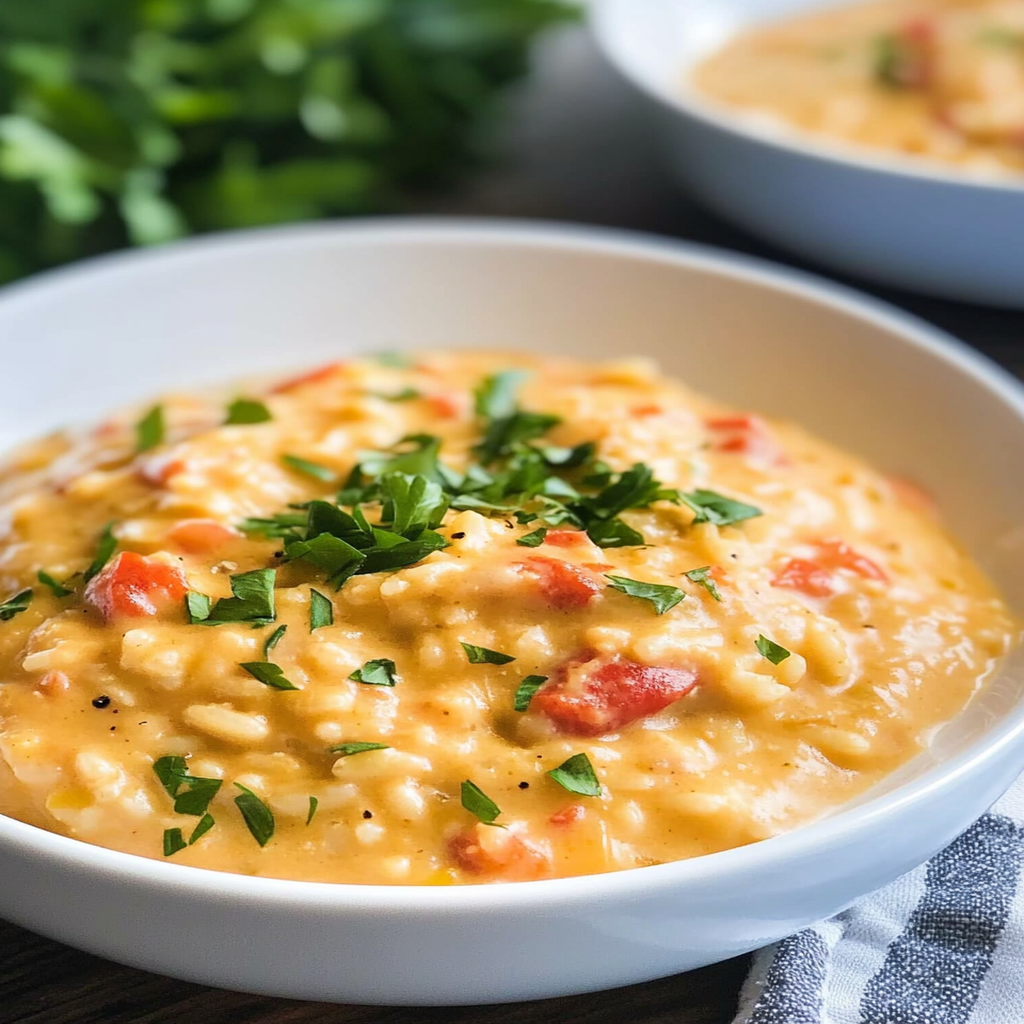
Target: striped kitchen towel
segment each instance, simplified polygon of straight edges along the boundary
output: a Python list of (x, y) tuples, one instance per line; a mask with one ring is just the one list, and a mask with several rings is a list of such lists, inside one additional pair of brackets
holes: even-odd
[(1019, 885), (1024, 864), (1024, 776), (995, 806), (935, 858), (841, 914), (756, 953), (734, 1024), (1024, 1024), (1024, 885)]

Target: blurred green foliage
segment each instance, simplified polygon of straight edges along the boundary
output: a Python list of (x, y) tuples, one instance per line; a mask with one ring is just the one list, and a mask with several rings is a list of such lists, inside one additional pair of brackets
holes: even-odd
[(556, 0), (0, 0), (0, 282), (67, 260), (129, 244), (152, 244), (190, 233), (400, 207), (407, 193), (445, 181), (475, 156), (479, 126), (494, 108), (497, 90), (526, 71), (527, 44), (539, 30), (571, 14)]

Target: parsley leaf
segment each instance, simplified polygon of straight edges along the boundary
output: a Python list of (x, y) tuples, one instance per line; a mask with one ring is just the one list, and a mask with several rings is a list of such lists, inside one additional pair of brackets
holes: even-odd
[(400, 369), (405, 369), (411, 367), (412, 363), (408, 354), (396, 351), (385, 351), (377, 353), (373, 358), (379, 365), (391, 368)]
[[(431, 435), (411, 435), (402, 439), (393, 451), (365, 451), (359, 453), (361, 471), (371, 477), (376, 478), (392, 473), (402, 473), (412, 475), (422, 475), (432, 479), (439, 479), (438, 456), (442, 439)], [(339, 503), (352, 504), (357, 503), (343, 500), (339, 494)]]
[(516, 657), (460, 641), (470, 664), (484, 664), (503, 665), (514, 661)]
[(791, 652), (760, 634), (755, 642), (755, 645), (760, 654), (768, 660), (774, 665), (777, 665), (790, 656)]
[(175, 813), (199, 816), (201, 817), (206, 814), (210, 803), (222, 786), (222, 780), (216, 779), (192, 777), (186, 775), (181, 779), (188, 788), (183, 792), (179, 792), (175, 799), (174, 807)]
[(272, 415), (268, 407), (262, 401), (242, 398), (238, 398), (228, 406), (225, 425), (241, 425), (262, 423), (272, 420)]
[(594, 522), (587, 528), (587, 533), (591, 540), (600, 547), (607, 548), (644, 545), (646, 542), (644, 536), (617, 517), (611, 520)]
[(269, 807), (250, 789), (236, 781), (234, 785), (242, 792), (234, 800), (251, 834), (261, 847), (265, 846), (274, 835), (275, 823), (273, 814)]
[(163, 442), (165, 435), (165, 425), (164, 410), (162, 405), (156, 405), (136, 424), (136, 452), (142, 453), (155, 447)]
[(517, 539), (516, 544), (528, 547), (537, 547), (544, 543), (548, 531), (546, 527), (541, 527)]
[(164, 857), (169, 857), (186, 848), (187, 844), (183, 838), (181, 828), (172, 828), (164, 830), (163, 837), (163, 853)]
[(502, 812), (495, 802), (488, 797), (483, 791), (470, 780), (466, 780), (461, 783), (461, 803), (463, 808), (475, 816), (484, 824), (494, 824), (496, 819)]
[(203, 624), (209, 619), (212, 607), (212, 601), (210, 597), (198, 592), (190, 591), (186, 594), (185, 601), (186, 612), (189, 624)]
[(51, 590), (55, 597), (59, 598), (73, 594), (73, 590), (60, 583), (50, 574), (41, 570), (37, 574), (37, 579)]
[(527, 712), (535, 694), (547, 681), (548, 677), (539, 675), (529, 675), (522, 680), (515, 693), (513, 707), (516, 712)]
[(383, 495), (382, 522), (391, 524), (391, 531), (410, 539), (417, 539), (425, 530), (439, 525), (448, 509), (449, 501), (439, 484), (422, 475), (412, 476), (401, 473), (390, 473), (381, 478), (380, 482)]
[(267, 660), (271, 652), (277, 645), (286, 633), (288, 626), (283, 624), (276, 628), (265, 642), (263, 648), (264, 659)]
[(375, 392), (371, 391), (366, 394), (390, 402), (403, 402), (417, 399), (421, 397), (421, 392), (414, 388), (410, 387), (406, 387), (395, 393)]
[(175, 798), (187, 775), (187, 768), (186, 759), (179, 755), (166, 755), (156, 760), (153, 765), (153, 769), (163, 787), (170, 797)]
[(327, 573), (328, 582), (338, 588), (355, 573), (367, 556), (347, 542), (329, 533), (322, 533), (310, 539), (285, 544), (285, 555), (290, 561), (301, 560), (306, 561)]
[(269, 518), (246, 518), (238, 525), (244, 533), (262, 535), (271, 539), (282, 538), (294, 538), (297, 530), (305, 526), (308, 518), (306, 514), (294, 513), (281, 513)]
[(753, 506), (728, 498), (710, 490), (696, 490), (696, 491), (679, 495), (682, 502), (695, 512), (694, 523), (708, 522), (720, 526), (729, 525), (763, 515), (761, 510)]
[(154, 761), (153, 770), (165, 790), (174, 801), (174, 809), (176, 813), (200, 816), (206, 815), (209, 804), (220, 789), (222, 784), (221, 779), (196, 777), (188, 774), (185, 758), (179, 755), (166, 755)]
[(307, 826), (311, 823), (318, 807), (318, 798), (314, 796), (309, 796), (309, 808), (306, 821)]
[(247, 663), (240, 663), (240, 667), (263, 684), (275, 689), (285, 691), (293, 691), (299, 689), (286, 678), (281, 667), (271, 662), (249, 662)]
[(83, 582), (88, 583), (104, 568), (116, 549), (118, 541), (113, 533), (114, 521), (107, 523), (101, 532), (94, 560), (83, 574)]
[(329, 598), (312, 588), (310, 594), (310, 633), (321, 627), (332, 625), (334, 620), (333, 613), (333, 606)]
[(399, 680), (396, 670), (395, 661), (381, 658), (368, 661), (360, 668), (350, 674), (348, 678), (363, 684), (393, 687)]
[(474, 392), (475, 411), (478, 416), (487, 419), (502, 419), (513, 415), (517, 408), (517, 393), (520, 386), (529, 375), (525, 370), (508, 370), (485, 378)]
[(685, 594), (678, 588), (672, 586), (641, 582), (624, 577), (606, 574), (605, 578), (611, 581), (610, 588), (621, 592), (631, 597), (642, 599), (650, 602), (653, 606), (657, 615), (661, 615), (677, 605), (685, 598)]
[(566, 790), (572, 793), (584, 796), (600, 796), (602, 791), (601, 784), (589, 759), (585, 753), (581, 753), (572, 756), (555, 769), (549, 770), (546, 774)]
[(16, 615), (25, 611), (31, 602), (34, 593), (32, 589), (27, 589), (18, 593), (0, 605), (0, 621), (8, 621)]
[(283, 454), (280, 460), (290, 468), (297, 472), (324, 482), (333, 482), (337, 476), (334, 470), (317, 463), (289, 454)]
[[(218, 600), (205, 619), (197, 620), (210, 625), (217, 625), (228, 622), (252, 622), (273, 621), (276, 617), (274, 589), (277, 570), (269, 568), (233, 575), (229, 579), (233, 597)], [(202, 612), (202, 603), (196, 603), (196, 612)], [(191, 603), (188, 611), (193, 612)]]
[(215, 821), (213, 817), (207, 813), (201, 819), (190, 836), (188, 842), (189, 846), (193, 845), (199, 839), (214, 827)]
[(365, 752), (386, 749), (390, 749), (389, 745), (373, 742), (347, 742), (330, 748), (329, 752), (338, 754), (341, 757), (346, 757)]
[(706, 566), (683, 573), (687, 578), (701, 586), (718, 602), (722, 602), (722, 597), (712, 576), (710, 566)]

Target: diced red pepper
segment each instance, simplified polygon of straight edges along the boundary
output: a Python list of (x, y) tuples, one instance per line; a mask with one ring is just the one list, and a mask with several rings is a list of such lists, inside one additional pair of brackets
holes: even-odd
[(213, 519), (197, 519), (180, 520), (168, 533), (168, 540), (186, 552), (194, 554), (202, 554), (212, 552), (241, 537), (242, 533)]
[(467, 828), (452, 838), (448, 844), (449, 853), (457, 866), (468, 873), (494, 881), (521, 881), (545, 878), (551, 874), (551, 856), (547, 850), (526, 838), (516, 828), (502, 829), (477, 823)]
[(119, 616), (155, 616), (164, 607), (181, 601), (188, 589), (186, 578), (180, 568), (131, 552), (120, 552), (88, 585), (84, 595), (86, 603), (98, 610), (107, 622)]
[(780, 572), (775, 575), (772, 581), (775, 586), (792, 589), (813, 597), (827, 597), (835, 594), (834, 576), (817, 562), (798, 558), (789, 560)]
[(570, 662), (561, 668), (554, 682), (543, 687), (534, 697), (531, 708), (546, 716), (566, 735), (595, 736), (618, 730), (640, 719), (659, 712), (692, 691), (699, 683), (697, 670), (642, 665), (619, 657), (610, 658), (594, 657)]
[(518, 570), (534, 577), (538, 580), (540, 592), (551, 606), (560, 610), (583, 608), (602, 590), (601, 585), (581, 567), (561, 560), (542, 556), (535, 556), (515, 565)]
[(580, 803), (572, 804), (561, 810), (551, 815), (548, 820), (551, 825), (562, 828), (568, 827), (576, 823), (584, 818), (586, 813), (585, 808)]
[(629, 411), (630, 415), (643, 418), (662, 414), (664, 410), (661, 405), (653, 404), (647, 404), (630, 407)]
[(456, 419), (468, 410), (468, 405), (460, 396), (445, 394), (434, 394), (426, 396), (427, 403), (432, 414), (439, 419)]
[(706, 426), (711, 435), (711, 447), (713, 451), (750, 455), (767, 462), (780, 463), (786, 461), (783, 453), (773, 438), (763, 421), (758, 417), (744, 414), (736, 416), (713, 418), (706, 421)]
[(295, 377), (289, 378), (274, 386), (269, 390), (269, 394), (282, 394), (303, 386), (321, 383), (341, 371), (346, 366), (344, 362), (336, 361)]
[(837, 592), (836, 573), (843, 570), (851, 572), (864, 578), (887, 582), (889, 577), (874, 561), (856, 551), (845, 542), (840, 540), (817, 541), (814, 559), (795, 558), (789, 561), (773, 579), (774, 585), (793, 589), (813, 597), (827, 597)]
[(167, 485), (173, 477), (187, 470), (187, 463), (183, 459), (162, 454), (144, 460), (138, 465), (137, 473), (144, 481), (153, 485), (163, 487)]
[(585, 531), (573, 529), (549, 529), (544, 539), (544, 543), (558, 547), (570, 547), (585, 543), (591, 543)]

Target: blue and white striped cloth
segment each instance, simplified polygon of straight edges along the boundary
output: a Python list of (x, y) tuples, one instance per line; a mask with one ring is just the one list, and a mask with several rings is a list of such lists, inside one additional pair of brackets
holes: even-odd
[(1024, 776), (995, 806), (934, 859), (844, 912), (757, 953), (741, 996), (736, 1024), (1024, 1024), (1024, 885), (1020, 885), (1024, 861)]

